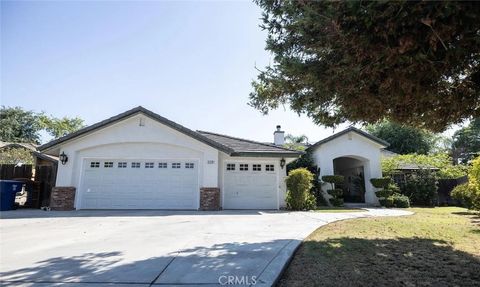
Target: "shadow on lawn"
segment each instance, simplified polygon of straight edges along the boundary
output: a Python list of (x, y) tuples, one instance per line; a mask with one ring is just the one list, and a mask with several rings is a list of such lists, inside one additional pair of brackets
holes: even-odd
[(371, 239), (345, 238), (329, 239), (322, 241), (305, 241), (297, 252), (289, 267), (282, 277), (279, 286), (477, 286), (480, 281), (480, 258), (475, 255), (453, 249), (447, 242), (435, 240), (416, 238), (384, 239)]
[(112, 284), (116, 286), (148, 286), (154, 282), (164, 284), (177, 284), (184, 285), (190, 283), (219, 285), (219, 277), (223, 275), (232, 275), (240, 277), (254, 277), (259, 278), (263, 271), (277, 251), (292, 240), (275, 240), (255, 243), (236, 242), (232, 243), (216, 244), (210, 247), (200, 246), (182, 250), (166, 256), (155, 257), (127, 263), (124, 260), (125, 255), (119, 252), (88, 253), (76, 256), (66, 257), (54, 257), (36, 263), (31, 266), (8, 271), (0, 272), (0, 286), (40, 286), (44, 287), (51, 286), (72, 286), (61, 283), (91, 283), (91, 285), (73, 284), (73, 286), (105, 286)]

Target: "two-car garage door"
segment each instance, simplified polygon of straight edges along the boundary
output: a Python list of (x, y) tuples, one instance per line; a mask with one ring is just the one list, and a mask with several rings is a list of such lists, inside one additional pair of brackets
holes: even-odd
[(84, 161), (79, 205), (81, 209), (197, 209), (199, 187), (198, 178), (198, 160), (164, 160), (154, 159), (150, 160), (98, 159), (89, 159)]

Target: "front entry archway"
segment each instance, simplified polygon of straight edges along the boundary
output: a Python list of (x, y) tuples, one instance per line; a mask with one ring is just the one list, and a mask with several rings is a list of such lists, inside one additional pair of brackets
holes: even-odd
[(333, 159), (334, 175), (342, 175), (345, 179), (344, 183), (337, 188), (342, 188), (344, 192), (344, 198), (345, 202), (365, 203), (365, 194), (366, 190), (365, 177), (366, 179), (365, 173), (368, 167), (368, 160), (360, 157), (350, 156), (344, 156)]

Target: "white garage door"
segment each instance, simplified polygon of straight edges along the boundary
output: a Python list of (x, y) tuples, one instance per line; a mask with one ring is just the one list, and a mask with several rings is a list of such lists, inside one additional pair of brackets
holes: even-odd
[(80, 209), (196, 209), (199, 189), (198, 182), (198, 161), (182, 160), (153, 160), (89, 159), (84, 161), (84, 168), (82, 178), (80, 198)]
[(277, 188), (277, 179), (276, 166), (272, 163), (253, 163), (231, 162), (226, 162), (224, 169), (224, 209), (278, 209)]

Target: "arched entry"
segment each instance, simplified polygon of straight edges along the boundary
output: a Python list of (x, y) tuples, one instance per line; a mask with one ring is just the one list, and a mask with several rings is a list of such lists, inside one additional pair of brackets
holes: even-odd
[(369, 173), (369, 161), (364, 158), (356, 156), (341, 156), (343, 157), (338, 157), (333, 160), (334, 174), (337, 175), (341, 175), (345, 177), (345, 181), (342, 185), (337, 187), (344, 189), (344, 198), (345, 202), (365, 203), (366, 184), (365, 181), (366, 178), (370, 178)]

